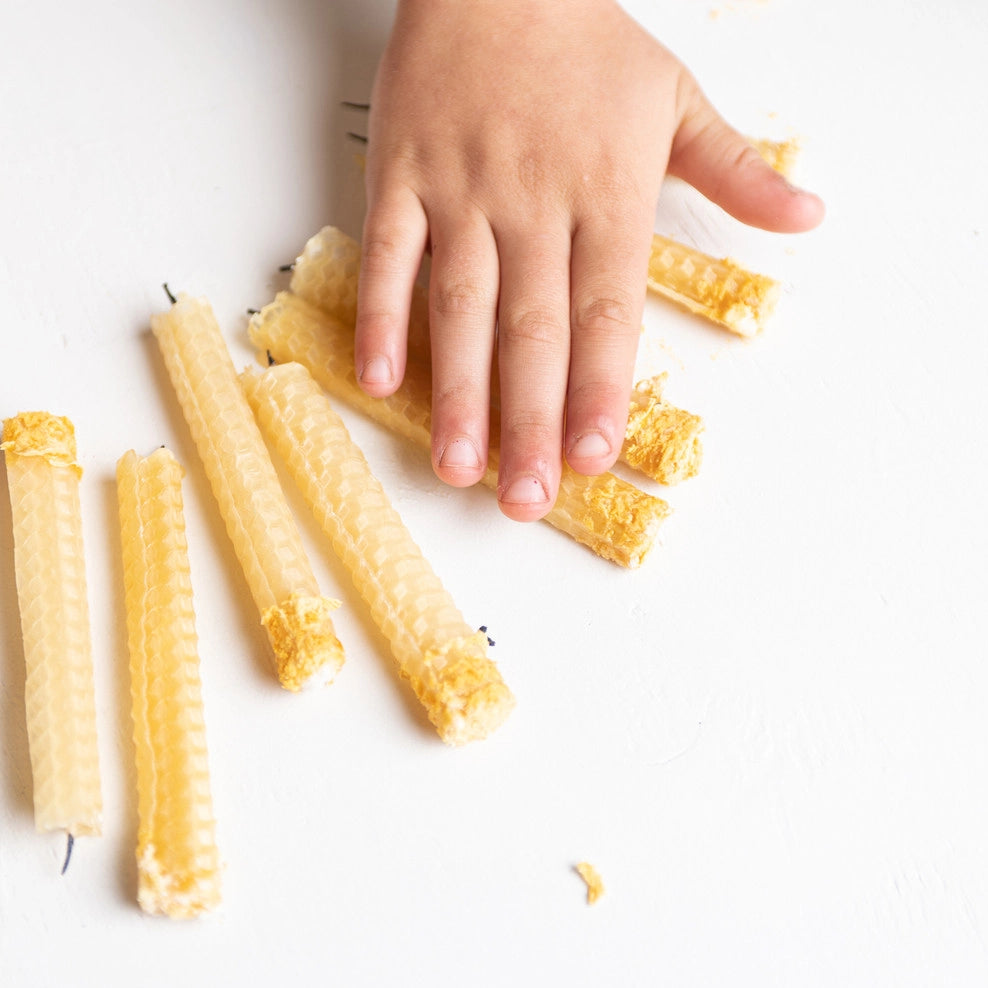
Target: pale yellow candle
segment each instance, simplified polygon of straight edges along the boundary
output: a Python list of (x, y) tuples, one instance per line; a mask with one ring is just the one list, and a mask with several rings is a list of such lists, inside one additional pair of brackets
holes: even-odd
[(286, 689), (297, 690), (313, 684), (331, 681), (344, 662), (343, 650), (336, 637), (330, 613), (339, 602), (321, 596), (297, 529), (262, 438), (239, 385), (236, 372), (208, 301), (183, 296), (167, 311), (153, 316), (151, 323), (180, 404), (191, 431), (231, 539), (272, 646), (279, 681)]
[(190, 918), (215, 907), (220, 902), (220, 862), (216, 845), (192, 593), (181, 489), (182, 468), (171, 452), (162, 447), (143, 460), (130, 450), (117, 463), (117, 482), (129, 651), (138, 797), (138, 903), (144, 911), (179, 918)]
[(648, 268), (647, 286), (650, 290), (741, 336), (753, 336), (761, 331), (774, 310), (781, 292), (779, 283), (766, 276), (747, 271), (731, 259), (718, 259), (668, 238), (655, 234), (652, 243)]
[(506, 719), (515, 702), (489, 655), (487, 635), (468, 625), (413, 539), (321, 388), (302, 365), (290, 362), (262, 372), (246, 370), (240, 380), (262, 428), (287, 465), (339, 557), (348, 568), (376, 623), (389, 641), (400, 672), (407, 679), (444, 741), (456, 745), (487, 736)]
[[(353, 332), (349, 327), (291, 293), (284, 292), (251, 319), (249, 333), (255, 345), (279, 362), (300, 362), (326, 390), (427, 451), (431, 445), (431, 381), (427, 366), (409, 363), (404, 382), (395, 394), (386, 398), (371, 398), (357, 385), (353, 368)], [(558, 498), (545, 520), (603, 557), (628, 567), (638, 567), (654, 544), (659, 527), (670, 511), (665, 501), (644, 492), (612, 474), (588, 478), (564, 468)], [(491, 489), (497, 489), (498, 452), (495, 445), (497, 429), (493, 429), (491, 454), (483, 483)]]
[(353, 326), (356, 319), (358, 279), (361, 255), (360, 243), (334, 226), (325, 226), (310, 238), (292, 266), (290, 290), (347, 325)]
[(15, 572), (27, 673), (25, 686), (28, 737), (33, 780), (36, 827), (41, 831), (63, 830), (71, 836), (100, 833), (102, 811), (92, 657), (79, 488), (81, 470), (77, 463), (74, 427), (68, 419), (43, 412), (27, 412), (3, 421), (3, 440), (12, 512)]

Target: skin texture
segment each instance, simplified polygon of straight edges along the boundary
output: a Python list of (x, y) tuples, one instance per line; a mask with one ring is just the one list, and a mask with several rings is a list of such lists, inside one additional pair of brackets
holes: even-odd
[(368, 211), (364, 226), (356, 334), (356, 371), (366, 392), (380, 397), (394, 392), (403, 377), (411, 289), (425, 251), (431, 252), (430, 325), (433, 368), (433, 465), (440, 479), (457, 486), (473, 485), (483, 474), (489, 436), (490, 383), (495, 354), (500, 390), (500, 469), (498, 497), (503, 513), (521, 522), (541, 518), (553, 504), (564, 459), (580, 473), (595, 474), (609, 470), (621, 449), (644, 300), (649, 243), (663, 175), (679, 176), (744, 223), (780, 233), (812, 229), (824, 216), (821, 200), (788, 184), (711, 107), (687, 69), (611, 0), (401, 0), (372, 94), (367, 167)]

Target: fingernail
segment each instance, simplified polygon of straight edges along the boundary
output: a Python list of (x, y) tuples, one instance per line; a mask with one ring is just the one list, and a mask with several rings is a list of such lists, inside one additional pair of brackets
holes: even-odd
[(438, 463), (443, 467), (466, 468), (475, 469), (481, 466), (480, 457), (476, 446), (470, 440), (463, 438), (451, 440), (444, 448)]
[(576, 439), (571, 446), (568, 454), (570, 459), (597, 459), (608, 455), (611, 451), (610, 443), (600, 432), (593, 431), (584, 434)]
[(523, 476), (516, 479), (503, 490), (500, 500), (505, 503), (521, 505), (527, 505), (545, 503), (548, 499), (545, 488), (539, 479), (533, 476)]
[(390, 362), (384, 356), (375, 356), (365, 362), (360, 374), (360, 382), (367, 384), (390, 384), (393, 378)]

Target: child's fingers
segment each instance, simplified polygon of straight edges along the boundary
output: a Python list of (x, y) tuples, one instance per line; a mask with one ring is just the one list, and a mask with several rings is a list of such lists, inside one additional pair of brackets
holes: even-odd
[(424, 252), (428, 235), (426, 215), (419, 199), (409, 188), (405, 187), (373, 198), (365, 220), (362, 244), (355, 337), (355, 372), (361, 387), (373, 396), (385, 396), (395, 392), (404, 375), (408, 321), (412, 290)]
[(743, 223), (771, 231), (783, 233), (800, 232), (814, 228), (823, 219), (824, 205), (816, 195), (793, 186), (765, 162), (746, 138), (728, 125), (717, 113), (698, 88), (694, 88), (671, 149), (668, 172), (687, 181), (705, 196)]
[(486, 471), (488, 444), (491, 370), (496, 324), (499, 270), (496, 244), (486, 218), (481, 213), (459, 214), (450, 222), (432, 216), (432, 259), (429, 294), (433, 384), (432, 425), (434, 470), (441, 479), (457, 487), (476, 483)]
[(566, 411), (566, 435), (564, 447), (569, 465), (582, 474), (599, 474), (610, 468), (621, 450), (628, 413), (628, 401), (641, 325), (651, 217), (642, 222), (636, 217), (627, 223), (611, 223), (605, 217), (595, 217), (578, 228), (573, 239), (571, 271), (571, 356)]
[(569, 360), (569, 300), (570, 230), (547, 223), (520, 230), (497, 234), (501, 271), (501, 288), (498, 313), (498, 360), (501, 385), (499, 503), (506, 516), (523, 522), (538, 519), (548, 512), (557, 496), (562, 460), (562, 426)]

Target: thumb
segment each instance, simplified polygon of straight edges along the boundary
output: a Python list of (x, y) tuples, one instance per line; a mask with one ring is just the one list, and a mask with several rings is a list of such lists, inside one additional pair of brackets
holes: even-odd
[(803, 232), (817, 226), (824, 217), (824, 205), (818, 196), (794, 186), (765, 162), (748, 140), (723, 120), (694, 82), (670, 151), (668, 173), (685, 180), (705, 196), (745, 224), (774, 232), (785, 233)]

